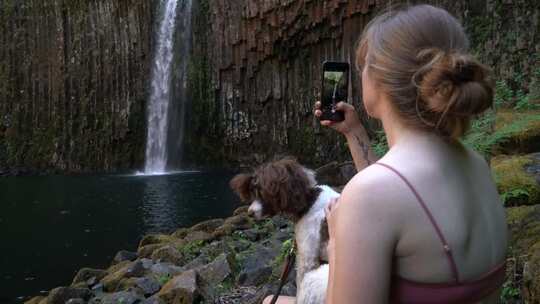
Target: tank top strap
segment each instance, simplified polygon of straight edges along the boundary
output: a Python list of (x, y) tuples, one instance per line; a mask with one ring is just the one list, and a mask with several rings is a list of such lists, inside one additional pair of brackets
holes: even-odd
[(432, 214), (423, 200), (416, 189), (412, 185), (400, 172), (391, 166), (380, 162), (376, 162), (375, 164), (382, 166), (394, 172), (408, 187), (412, 191), (418, 202), (424, 211), (436, 232), (443, 246), (443, 249), (449, 261), (450, 266), (452, 270), (455, 281), (459, 284), (459, 273), (451, 249), (442, 232), (440, 228), (436, 222)]

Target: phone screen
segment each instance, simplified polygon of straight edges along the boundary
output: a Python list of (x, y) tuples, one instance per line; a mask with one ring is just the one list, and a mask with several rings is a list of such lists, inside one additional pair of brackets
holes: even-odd
[(324, 71), (323, 92), (323, 107), (334, 109), (336, 104), (341, 101), (347, 102), (348, 77), (344, 71)]

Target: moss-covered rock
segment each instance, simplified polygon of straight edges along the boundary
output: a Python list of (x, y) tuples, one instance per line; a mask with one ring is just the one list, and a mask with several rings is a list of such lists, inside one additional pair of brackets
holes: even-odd
[(522, 296), (525, 303), (540, 303), (540, 209), (540, 205), (529, 206), (513, 207), (507, 209), (507, 219), (510, 231), (510, 238), (509, 243), (510, 249), (509, 256), (513, 266), (509, 276), (510, 282), (515, 286), (521, 289)]
[(496, 115), (493, 135), (500, 137), (493, 149), (493, 154), (512, 154), (517, 153), (522, 154), (527, 153), (531, 153), (540, 151), (540, 112), (534, 111), (524, 112), (508, 110), (499, 110)]
[(502, 199), (506, 206), (532, 205), (540, 203), (540, 185), (534, 173), (529, 173), (526, 169), (540, 165), (540, 161), (537, 154), (524, 156), (511, 156), (501, 155), (496, 157), (491, 160), (491, 165), (497, 186)]

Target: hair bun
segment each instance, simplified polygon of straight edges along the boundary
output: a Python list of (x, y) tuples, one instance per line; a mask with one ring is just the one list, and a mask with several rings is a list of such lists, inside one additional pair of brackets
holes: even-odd
[[(425, 103), (426, 108), (430, 111), (436, 113), (440, 113), (444, 116), (470, 116), (477, 115), (483, 112), (491, 106), (493, 101), (493, 86), (489, 78), (489, 70), (471, 56), (454, 52), (447, 52), (437, 49), (428, 49), (421, 51), (418, 55), (418, 60), (425, 63), (414, 76), (419, 92), (419, 96)], [(441, 120), (446, 117), (440, 117)]]

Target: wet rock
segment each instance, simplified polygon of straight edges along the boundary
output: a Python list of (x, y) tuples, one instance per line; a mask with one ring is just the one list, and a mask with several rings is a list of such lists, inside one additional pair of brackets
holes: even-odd
[(196, 303), (201, 300), (202, 296), (199, 290), (197, 273), (193, 270), (189, 270), (178, 275), (171, 279), (168, 283), (164, 285), (158, 293), (157, 296), (167, 303)]
[(41, 296), (38, 296), (34, 297), (29, 300), (24, 302), (24, 304), (38, 304), (42, 301), (46, 299), (46, 297)]
[(540, 204), (540, 183), (538, 180), (539, 176), (534, 173), (537, 167), (540, 167), (540, 157), (536, 154), (521, 156), (511, 156), (501, 155), (494, 157), (491, 161), (491, 166), (498, 190), (506, 206), (515, 206)]
[(157, 262), (166, 262), (171, 263), (177, 265), (182, 265), (186, 262), (185, 261), (184, 257), (181, 252), (172, 246), (169, 245), (162, 247), (153, 252), (151, 256), (152, 260), (156, 261)]
[(197, 271), (200, 277), (207, 283), (213, 285), (218, 284), (224, 281), (228, 277), (232, 274), (232, 268), (230, 261), (235, 258), (224, 253), (219, 255), (215, 260), (208, 264), (199, 268)]
[(184, 237), (184, 241), (188, 242), (206, 242), (211, 240), (215, 237), (212, 234), (204, 231), (191, 231)]
[[(84, 282), (90, 285), (96, 284), (95, 283), (95, 281), (99, 281), (100, 280), (108, 274), (105, 270), (88, 268), (83, 268), (78, 271), (72, 282), (72, 286), (79, 283)], [(87, 282), (92, 279), (92, 277), (94, 282)]]
[(48, 295), (46, 303), (49, 304), (65, 304), (68, 300), (80, 298), (84, 299), (88, 299), (91, 295), (90, 290), (81, 288), (62, 287), (58, 287), (50, 291), (49, 295)]
[(269, 278), (272, 273), (271, 263), (277, 254), (275, 250), (263, 246), (259, 244), (255, 244), (249, 254), (241, 264), (241, 271), (238, 278), (238, 283), (244, 286), (259, 285), (265, 282)]
[(137, 250), (137, 255), (142, 258), (150, 258), (152, 255), (154, 251), (165, 246), (164, 244), (151, 244), (145, 246), (139, 247), (138, 252)]
[(153, 275), (160, 276), (171, 276), (171, 277), (179, 274), (183, 272), (184, 268), (175, 265), (171, 263), (170, 263), (158, 262), (160, 263), (156, 263), (151, 267), (150, 271)]
[(226, 219), (223, 225), (219, 227), (212, 233), (215, 238), (219, 238), (227, 235), (231, 235), (235, 231), (239, 230), (243, 230), (251, 228), (253, 224), (253, 220), (245, 214), (240, 214)]
[(172, 236), (163, 234), (149, 234), (151, 235), (147, 235), (142, 238), (139, 244), (139, 248), (142, 247), (149, 245), (167, 243), (174, 241), (174, 239)]
[(245, 205), (247, 206), (242, 206), (234, 210), (233, 214), (234, 216), (243, 214), (247, 214), (247, 213), (249, 206)]
[(76, 299), (71, 299), (64, 303), (67, 304), (84, 304), (87, 302), (84, 299), (80, 298), (74, 298)]
[(118, 252), (113, 259), (112, 265), (113, 264), (117, 264), (124, 261), (134, 261), (138, 256), (136, 252), (132, 252), (124, 250), (122, 250)]
[(165, 301), (164, 301), (157, 296), (153, 296), (149, 298), (148, 298), (141, 302), (141, 304), (166, 304)]
[(213, 231), (224, 223), (224, 219), (212, 219), (210, 220), (204, 221), (197, 224), (190, 228), (190, 231), (202, 231), (208, 233), (212, 233)]
[(157, 279), (151, 276), (135, 278), (129, 278), (122, 281), (119, 287), (121, 290), (134, 289), (138, 290), (145, 296), (150, 296), (156, 293), (160, 290), (161, 286)]
[(120, 284), (122, 280), (133, 277), (140, 277), (144, 276), (147, 271), (143, 266), (143, 262), (139, 261), (135, 261), (127, 265), (113, 273), (111, 273), (104, 277), (101, 281), (106, 291), (117, 291)]
[[(505, 139), (503, 140), (494, 147), (492, 153), (495, 154), (520, 154), (531, 153), (540, 151), (540, 120), (538, 112), (522, 112), (510, 110), (498, 110), (496, 116), (495, 127), (495, 131), (505, 134)], [(514, 125), (519, 124), (519, 128), (511, 126)]]
[(172, 237), (181, 239), (185, 237), (190, 230), (187, 228), (179, 228), (171, 235)]
[(319, 184), (324, 184), (334, 186), (338, 186), (345, 185), (357, 172), (355, 167), (353, 163), (351, 162), (337, 163), (339, 162), (334, 161), (316, 169), (316, 177)]
[(100, 303), (103, 304), (134, 304), (139, 303), (144, 300), (144, 297), (143, 297), (135, 292), (131, 291), (121, 291), (109, 294), (105, 294), (101, 297), (100, 298)]

